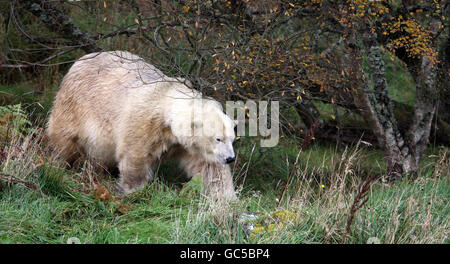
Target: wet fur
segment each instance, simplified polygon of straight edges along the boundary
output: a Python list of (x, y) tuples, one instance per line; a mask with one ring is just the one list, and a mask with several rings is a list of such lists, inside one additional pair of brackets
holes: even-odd
[(130, 193), (144, 187), (147, 182), (152, 180), (154, 166), (162, 159), (177, 159), (190, 178), (200, 172), (203, 178), (206, 192), (214, 196), (230, 199), (235, 198), (231, 172), (228, 165), (208, 162), (195, 152), (195, 144), (174, 135), (174, 119), (180, 111), (189, 111), (192, 106), (191, 100), (180, 100), (180, 97), (185, 99), (201, 98), (201, 94), (182, 83), (183, 80), (170, 78), (140, 58), (130, 53), (121, 51), (87, 54), (75, 63), (64, 78), (55, 99), (48, 124), (47, 132), (51, 144), (58, 155), (69, 162), (76, 160), (82, 154), (109, 167), (118, 166), (120, 172), (119, 189), (125, 193)]

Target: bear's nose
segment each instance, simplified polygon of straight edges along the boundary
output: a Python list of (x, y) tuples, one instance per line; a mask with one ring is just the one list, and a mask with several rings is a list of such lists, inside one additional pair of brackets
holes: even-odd
[(229, 157), (226, 159), (226, 163), (228, 164), (234, 161), (235, 161), (235, 157)]

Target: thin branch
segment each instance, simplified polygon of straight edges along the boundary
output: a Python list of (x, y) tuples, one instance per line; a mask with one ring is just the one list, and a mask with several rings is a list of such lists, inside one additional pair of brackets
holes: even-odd
[[(14, 176), (2, 173), (0, 173), (0, 181), (3, 181), (7, 183), (8, 184), (17, 184), (22, 185), (26, 187), (34, 190), (38, 190), (39, 188), (38, 186), (29, 182), (18, 179), (15, 177)], [(2, 175), (4, 176), (1, 176)]]
[(38, 62), (32, 63), (25, 62), (24, 64), (0, 64), (0, 69), (3, 68), (26, 68), (38, 66), (52, 66), (55, 64), (44, 64), (47, 62), (57, 57), (70, 52), (78, 48), (78, 46), (72, 46), (74, 47), (70, 47), (62, 51), (56, 53)]

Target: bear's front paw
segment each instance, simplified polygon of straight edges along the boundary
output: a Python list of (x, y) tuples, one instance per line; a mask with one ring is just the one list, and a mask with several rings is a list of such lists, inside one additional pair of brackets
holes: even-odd
[(127, 194), (125, 190), (122, 186), (121, 184), (117, 183), (116, 186), (117, 192), (118, 190), (119, 195), (125, 195)]
[(122, 195), (126, 195), (137, 191), (144, 188), (145, 184), (145, 182), (141, 183), (135, 183), (131, 184), (124, 181), (120, 181), (117, 185), (117, 189), (120, 194)]

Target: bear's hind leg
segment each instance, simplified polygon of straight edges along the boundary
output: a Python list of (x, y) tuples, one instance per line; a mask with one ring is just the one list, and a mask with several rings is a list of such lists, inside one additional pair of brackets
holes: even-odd
[(153, 172), (151, 168), (151, 163), (148, 158), (139, 158), (124, 156), (119, 162), (120, 180), (119, 178), (118, 188), (120, 192), (124, 194), (128, 194), (136, 191), (140, 189), (144, 188), (146, 183), (153, 180)]
[(63, 135), (56, 135), (50, 134), (50, 143), (53, 149), (53, 153), (58, 157), (65, 161), (71, 167), (78, 167), (79, 163), (84, 158), (84, 153), (78, 141), (78, 137), (74, 135), (69, 136)]

